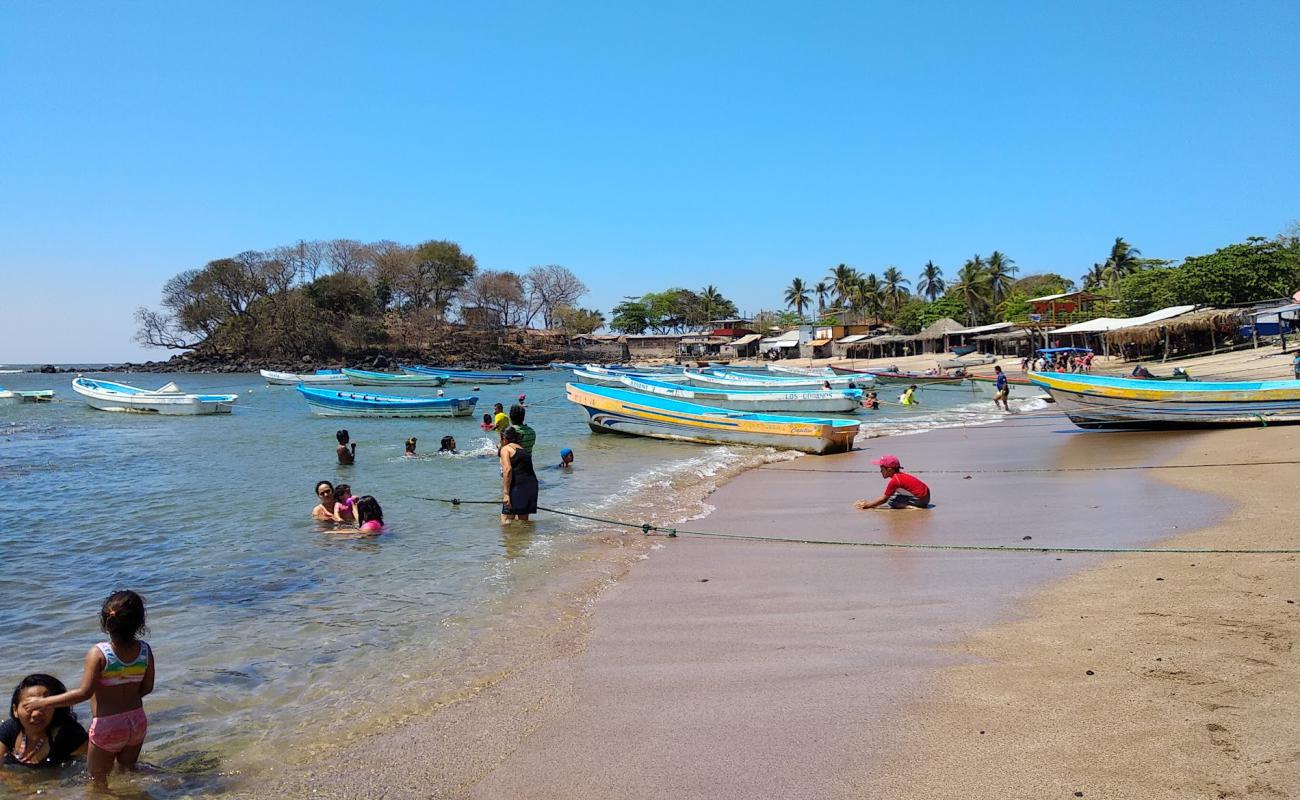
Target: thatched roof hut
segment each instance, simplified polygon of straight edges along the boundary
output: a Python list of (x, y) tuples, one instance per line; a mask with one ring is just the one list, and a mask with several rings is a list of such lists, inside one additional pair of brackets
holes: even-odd
[(1232, 334), (1245, 320), (1244, 309), (1220, 308), (1204, 308), (1175, 317), (1144, 324), (1116, 329), (1103, 333), (1107, 343), (1113, 347), (1121, 347), (1126, 344), (1134, 344), (1140, 347), (1150, 347), (1174, 337), (1187, 338), (1198, 335), (1213, 337), (1217, 334)]
[(916, 340), (941, 339), (948, 333), (968, 327), (950, 318), (945, 317), (937, 320), (917, 334), (913, 338)]

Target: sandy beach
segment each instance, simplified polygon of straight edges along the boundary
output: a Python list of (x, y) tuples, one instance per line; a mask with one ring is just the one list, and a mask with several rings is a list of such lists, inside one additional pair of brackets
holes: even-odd
[[(1293, 758), (1297, 628), (1295, 556), (1203, 556), (964, 552), (725, 540), (685, 535), (654, 540), (652, 553), (536, 637), (519, 663), (424, 715), (347, 747), (366, 758), (322, 759), (309, 768), (286, 770), (260, 788), (264, 796), (544, 798), (629, 797), (948, 797), (993, 796), (1230, 797), (1267, 786), (1280, 797), (1299, 790)], [(1182, 433), (1084, 433), (1052, 414), (1020, 415), (1001, 425), (875, 439), (851, 454), (771, 465), (734, 478), (710, 499), (717, 511), (690, 526), (699, 530), (857, 542), (1064, 547), (1196, 546), (1287, 547), (1297, 540), (1278, 521), (1295, 512), (1295, 471), (1290, 466), (1146, 468), (1281, 460), (1300, 434), (1296, 428)], [(928, 511), (854, 511), (853, 499), (878, 495), (882, 481), (869, 459), (891, 451), (935, 489), (935, 508)]]

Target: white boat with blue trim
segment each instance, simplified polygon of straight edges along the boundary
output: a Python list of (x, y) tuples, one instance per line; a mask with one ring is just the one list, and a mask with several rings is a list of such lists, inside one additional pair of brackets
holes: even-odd
[(167, 415), (190, 415), (229, 414), (238, 398), (238, 394), (190, 394), (183, 392), (175, 383), (169, 382), (155, 391), (109, 381), (90, 379), (79, 375), (72, 382), (72, 390), (84, 398), (88, 405), (99, 410)]
[(1262, 425), (1284, 423), (1300, 423), (1300, 380), (1218, 382), (1214, 381), (1162, 381), (1078, 373), (1039, 372), (1028, 374), (1030, 380), (1050, 393), (1059, 408), (1078, 426), (1084, 428), (1146, 428)]
[(733, 410), (764, 412), (851, 413), (860, 408), (864, 392), (860, 389), (802, 390), (744, 390), (740, 389), (692, 387), (642, 377), (622, 376), (621, 383), (632, 390), (660, 397)]
[(347, 384), (350, 379), (340, 370), (320, 370), (310, 373), (290, 373), (267, 370), (260, 370), (260, 375), (271, 385), (288, 385), (295, 386), (299, 384)]
[(345, 375), (349, 384), (357, 386), (412, 387), (422, 388), (443, 386), (447, 381), (447, 377), (423, 374), (396, 373), (380, 372), (345, 368), (340, 371)]
[(524, 375), (520, 373), (472, 371), (439, 368), (416, 365), (403, 365), (402, 368), (406, 373), (414, 375), (439, 376), (451, 383), (482, 384), (506, 384), (524, 381)]

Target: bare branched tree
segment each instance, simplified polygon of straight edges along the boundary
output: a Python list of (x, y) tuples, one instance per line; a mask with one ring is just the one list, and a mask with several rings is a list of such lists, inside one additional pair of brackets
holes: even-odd
[(558, 265), (544, 265), (531, 268), (522, 279), (527, 292), (528, 306), (524, 324), (530, 327), (537, 314), (541, 314), (544, 327), (550, 329), (556, 324), (557, 310), (562, 307), (571, 307), (587, 292), (587, 288), (580, 279), (565, 267)]

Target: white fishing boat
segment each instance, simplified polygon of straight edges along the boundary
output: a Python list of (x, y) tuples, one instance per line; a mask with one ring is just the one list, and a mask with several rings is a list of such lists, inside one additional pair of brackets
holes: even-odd
[(339, 370), (318, 370), (312, 373), (290, 373), (267, 370), (260, 370), (260, 375), (271, 385), (291, 385), (295, 386), (301, 384), (317, 385), (322, 384), (348, 384), (348, 377)]
[(778, 375), (818, 378), (835, 377), (836, 373), (828, 367), (815, 368), (809, 367), (798, 367), (776, 364), (766, 364), (766, 371)]
[(0, 405), (14, 405), (22, 403), (50, 402), (54, 396), (54, 390), (35, 390), (19, 391), (7, 390), (0, 386)]
[(859, 389), (812, 390), (808, 391), (716, 389), (686, 386), (647, 378), (625, 376), (621, 379), (623, 385), (630, 389), (659, 397), (732, 410), (766, 412), (852, 413), (861, 406), (863, 391)]
[(184, 393), (175, 383), (170, 382), (156, 390), (148, 390), (124, 384), (107, 381), (89, 379), (79, 375), (72, 382), (72, 389), (84, 398), (88, 405), (99, 410), (133, 412), (167, 415), (193, 415), (231, 413), (233, 405), (238, 399), (237, 394), (217, 394), (205, 395)]
[(623, 379), (627, 377), (640, 378), (651, 378), (660, 382), (687, 385), (687, 375), (683, 374), (673, 375), (618, 371), (594, 366), (572, 370), (572, 375), (577, 382), (583, 384), (616, 387), (624, 387)]
[(775, 375), (757, 376), (719, 371), (714, 372), (686, 374), (690, 384), (706, 388), (763, 389), (796, 391), (824, 389), (828, 385), (832, 388), (848, 389), (871, 385), (872, 379), (868, 376), (835, 376), (798, 378), (793, 376), (779, 377)]

